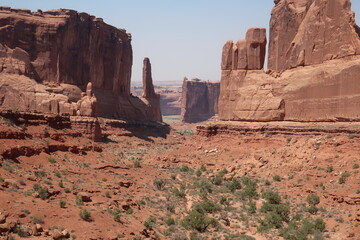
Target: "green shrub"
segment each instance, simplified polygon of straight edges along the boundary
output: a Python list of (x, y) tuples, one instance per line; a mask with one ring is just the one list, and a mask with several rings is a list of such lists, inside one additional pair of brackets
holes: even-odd
[(280, 204), (281, 200), (281, 198), (279, 194), (275, 192), (269, 191), (268, 192), (264, 192), (262, 195), (262, 197), (270, 203), (273, 204)]
[(38, 216), (32, 216), (30, 217), (31, 219), (34, 224), (43, 224), (44, 222), (42, 218)]
[(159, 190), (164, 190), (166, 184), (166, 180), (164, 179), (158, 179), (156, 178), (153, 183), (154, 183), (154, 186)]
[(307, 196), (306, 201), (307, 201), (309, 205), (316, 205), (320, 203), (320, 197), (316, 194), (311, 194)]
[(190, 170), (190, 168), (186, 165), (184, 165), (180, 167), (180, 171), (183, 172), (189, 172)]
[(61, 173), (59, 171), (55, 171), (54, 175), (59, 178), (61, 178)]
[(354, 164), (353, 167), (353, 169), (358, 169), (360, 167), (359, 164)]
[(166, 225), (169, 226), (175, 225), (175, 220), (172, 218), (167, 218), (165, 221)]
[(0, 182), (4, 182), (4, 178), (0, 176)]
[(152, 230), (156, 223), (156, 218), (152, 216), (149, 216), (147, 220), (144, 222), (144, 226), (147, 228), (145, 229)]
[(227, 185), (227, 188), (232, 192), (234, 192), (242, 187), (240, 182), (238, 178), (233, 178), (231, 182)]
[(105, 192), (105, 197), (110, 198), (111, 198), (111, 196), (109, 192)]
[(219, 175), (216, 175), (213, 179), (213, 181), (212, 181), (214, 185), (218, 185), (217, 186), (221, 185), (223, 181), (223, 177)]
[(47, 173), (44, 171), (35, 171), (34, 174), (36, 177), (42, 178), (47, 176)]
[(83, 206), (84, 204), (83, 200), (80, 198), (76, 197), (76, 198), (75, 202), (77, 206)]
[(134, 210), (131, 208), (130, 208), (126, 210), (126, 214), (130, 215), (133, 214)]
[(257, 188), (257, 183), (249, 178), (247, 177), (242, 177), (241, 179), (243, 186), (242, 190), (240, 194), (240, 195), (242, 199), (247, 199), (252, 200), (250, 199), (256, 198), (258, 197)]
[(207, 217), (205, 213), (204, 212), (200, 212), (196, 210), (192, 210), (183, 220), (181, 225), (187, 229), (193, 230), (197, 230), (199, 232), (204, 232), (211, 226), (216, 227), (220, 225), (216, 219)]
[(256, 203), (254, 202), (250, 202), (249, 205), (248, 209), (247, 207), (247, 212), (250, 214), (255, 214), (256, 212)]
[(346, 171), (342, 173), (341, 176), (346, 178), (349, 177), (350, 177), (350, 173), (347, 171)]
[(273, 175), (273, 180), (279, 182), (281, 181), (281, 177), (279, 175), (275, 175), (274, 177)]
[(80, 218), (86, 221), (91, 221), (91, 214), (88, 210), (84, 209), (81, 209), (79, 214)]
[(200, 166), (200, 171), (205, 172), (207, 171), (206, 167), (203, 165)]
[(42, 200), (46, 200), (49, 196), (49, 195), (48, 191), (46, 187), (42, 187), (42, 186), (38, 184), (34, 184), (33, 186), (33, 190), (39, 194), (39, 196)]
[(54, 164), (56, 163), (56, 159), (53, 157), (49, 157), (48, 159), (49, 163)]
[(181, 198), (185, 198), (186, 194), (185, 193), (185, 187), (186, 186), (182, 185), (181, 184), (180, 189), (176, 188), (174, 188), (172, 192), (173, 192), (174, 195)]
[(64, 191), (66, 193), (70, 193), (72, 191), (68, 188), (65, 188)]
[(199, 177), (202, 175), (202, 172), (199, 168), (195, 173), (196, 176)]
[(59, 202), (59, 204), (61, 208), (65, 208), (67, 203), (66, 201), (61, 199)]
[(328, 166), (325, 170), (325, 172), (330, 173), (334, 171), (334, 170), (333, 166)]
[(312, 214), (316, 214), (317, 213), (319, 209), (314, 205), (311, 205), (307, 210), (308, 212)]
[(212, 213), (217, 212), (221, 210), (221, 206), (208, 199), (207, 199), (202, 202), (195, 204), (194, 209), (199, 212), (201, 212)]
[(338, 181), (339, 184), (344, 184), (346, 181), (346, 177), (342, 176), (341, 176)]
[(279, 215), (275, 212), (268, 212), (265, 216), (265, 218), (261, 220), (260, 221), (260, 225), (258, 229), (260, 232), (268, 230), (272, 228), (276, 228), (278, 229), (282, 227), (283, 225), (283, 221), (280, 215)]
[(25, 231), (24, 230), (21, 225), (18, 225), (11, 231), (16, 234), (20, 237), (28, 237), (29, 235), (29, 233)]

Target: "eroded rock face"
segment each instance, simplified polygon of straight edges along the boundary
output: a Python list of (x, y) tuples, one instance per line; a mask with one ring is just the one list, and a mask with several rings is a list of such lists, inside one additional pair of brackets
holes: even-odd
[[(46, 113), (133, 119), (138, 120), (155, 120), (152, 114), (152, 105), (130, 95), (130, 86), (132, 59), (131, 35), (124, 30), (116, 28), (106, 24), (99, 18), (71, 10), (61, 10), (32, 12), (29, 10), (13, 9), (6, 7), (0, 7), (0, 107), (13, 110)], [(91, 85), (91, 95), (86, 89)]]
[(218, 113), (218, 100), (220, 92), (220, 83), (218, 82), (200, 81), (199, 79), (195, 79), (189, 80), (185, 78), (183, 84), (181, 110), (182, 121), (186, 122), (191, 123), (199, 122), (207, 120), (213, 116)]
[(231, 41), (227, 41), (223, 48), (222, 59), (222, 64), (221, 66), (222, 70), (259, 70), (263, 68), (265, 59), (266, 51), (266, 42), (267, 44), (266, 35), (266, 29), (262, 28), (250, 28), (247, 32), (246, 39), (241, 39), (235, 44)]
[(272, 11), (272, 15), (270, 23), (270, 36), (268, 66), (269, 69), (280, 72), (299, 66), (305, 66), (323, 63), (324, 61), (356, 55), (360, 54), (360, 48), (359, 29), (354, 20), (354, 14), (351, 10), (351, 5), (350, 0), (279, 0), (276, 4)]
[(32, 13), (20, 13), (13, 9), (8, 10), (0, 9), (0, 60), (2, 67), (1, 71), (25, 75), (39, 82), (59, 83), (66, 83), (85, 87), (88, 82), (92, 82), (95, 88), (107, 89), (119, 94), (129, 94), (132, 60), (131, 36), (124, 30), (120, 30), (105, 23), (100, 19), (90, 15), (70, 10), (61, 10)]
[[(269, 51), (268, 74), (256, 67), (250, 66), (249, 51), (253, 51), (259, 57), (257, 49), (252, 50), (246, 49), (248, 68), (223, 68), (227, 64), (222, 64), (222, 70), (221, 88), (219, 102), (219, 118), (223, 120), (268, 121), (290, 120), (295, 121), (358, 121), (360, 117), (360, 109), (356, 106), (360, 105), (360, 89), (358, 79), (360, 72), (360, 56), (358, 56), (360, 43), (359, 30), (355, 23), (353, 14), (350, 9), (350, 0), (278, 0), (272, 12), (272, 18), (270, 24), (270, 47)], [(263, 42), (261, 34), (254, 35), (249, 29), (246, 42), (248, 42), (249, 35), (253, 36), (254, 42)], [(232, 59), (239, 59), (233, 56), (235, 51), (239, 54), (239, 45), (245, 46), (244, 40), (240, 40), (234, 48)], [(224, 48), (223, 60), (228, 60), (224, 55), (228, 54), (232, 42), (227, 42)], [(239, 61), (235, 64), (231, 66), (239, 66)]]
[(145, 100), (150, 106), (151, 111), (149, 113), (153, 120), (161, 122), (162, 120), (162, 116), (160, 106), (160, 95), (155, 93), (152, 77), (151, 64), (149, 58), (145, 58), (143, 64), (144, 62), (143, 69), (143, 96), (142, 96)]

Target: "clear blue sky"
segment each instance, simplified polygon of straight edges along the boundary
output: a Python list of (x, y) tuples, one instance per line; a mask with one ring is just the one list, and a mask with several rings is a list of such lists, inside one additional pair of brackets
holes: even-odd
[[(17, 8), (27, 8), (33, 10), (41, 9), (46, 10), (65, 8), (87, 13), (103, 18), (106, 23), (125, 29), (133, 35), (132, 41), (134, 56), (132, 81), (141, 81), (142, 67), (142, 61), (144, 57), (149, 57), (152, 63), (154, 81), (161, 81), (182, 80), (184, 76), (191, 78), (196, 77), (206, 80), (220, 80), (220, 64), (222, 47), (227, 40), (237, 40), (245, 36), (248, 27), (264, 27), (268, 28), (271, 9), (274, 5), (273, 0), (144, 0), (106, 0), (102, 1), (96, 0), (0, 0), (0, 5), (5, 5)], [(358, 14), (356, 22), (360, 23), (360, 0), (352, 0), (352, 10)]]

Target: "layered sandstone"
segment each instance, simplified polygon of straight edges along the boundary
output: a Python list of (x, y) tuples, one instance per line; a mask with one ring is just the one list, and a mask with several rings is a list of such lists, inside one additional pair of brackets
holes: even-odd
[[(0, 106), (9, 109), (24, 111), (60, 114), (92, 116), (98, 116), (144, 120), (157, 120), (147, 113), (152, 112), (152, 106), (141, 100), (130, 96), (130, 86), (132, 62), (132, 56), (131, 35), (122, 29), (118, 29), (103, 22), (103, 20), (87, 14), (65, 9), (60, 10), (31, 12), (30, 10), (13, 9), (0, 6)], [(90, 82), (91, 96), (86, 92)]]
[[(350, 9), (350, 0), (335, 0), (331, 1), (313, 0), (294, 1), (290, 0), (275, 1), (270, 27), (270, 43), (268, 67), (267, 75), (263, 70), (253, 69), (222, 69), (221, 90), (219, 102), (219, 119), (226, 120), (264, 121), (288, 120), (295, 121), (354, 121), (360, 120), (360, 111), (358, 107), (360, 103), (360, 88), (357, 80), (360, 73), (360, 56), (357, 56), (359, 49), (360, 40), (357, 27)], [(227, 64), (227, 60), (228, 48), (224, 47), (222, 67)]]
[(151, 65), (149, 58), (145, 58), (143, 62), (143, 99), (149, 104), (150, 108), (149, 116), (151, 116), (151, 119), (161, 122), (162, 120), (162, 116), (160, 106), (160, 95), (155, 93), (153, 83)]
[(218, 82), (200, 81), (199, 79), (195, 79), (189, 80), (185, 78), (183, 83), (182, 96), (181, 107), (181, 111), (182, 121), (186, 122), (191, 123), (199, 122), (207, 120), (213, 116), (218, 113), (218, 100), (220, 92), (220, 83)]
[(354, 14), (351, 10), (351, 5), (350, 0), (279, 0), (271, 12), (269, 49), (268, 68), (275, 71), (281, 72), (285, 70), (299, 66), (307, 66), (322, 63), (329, 60), (341, 58), (348, 56), (358, 55), (360, 51), (359, 29), (355, 22)]
[(266, 35), (266, 29), (262, 28), (250, 28), (247, 32), (246, 39), (240, 39), (235, 45), (233, 41), (229, 41), (223, 46), (222, 61), (222, 70), (258, 70), (263, 68), (265, 59), (266, 49), (266, 42), (267, 44)]

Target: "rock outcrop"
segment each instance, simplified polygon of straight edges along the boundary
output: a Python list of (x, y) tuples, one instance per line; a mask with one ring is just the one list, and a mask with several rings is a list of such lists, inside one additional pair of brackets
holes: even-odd
[(162, 116), (160, 106), (160, 95), (155, 93), (152, 77), (151, 64), (149, 58), (145, 58), (143, 62), (143, 95), (142, 97), (145, 101), (150, 106), (150, 110), (149, 115), (153, 120), (161, 122), (162, 120)]
[(350, 0), (279, 0), (276, 4), (272, 11), (272, 15), (270, 23), (270, 33), (268, 67), (271, 70), (281, 72), (299, 66), (307, 66), (322, 63), (329, 60), (341, 58), (348, 56), (358, 55), (360, 51), (359, 29), (355, 22), (354, 14), (351, 10), (351, 5)]
[(195, 79), (189, 80), (185, 77), (183, 84), (181, 110), (182, 121), (189, 123), (201, 122), (207, 120), (213, 116), (218, 113), (218, 100), (220, 92), (220, 83), (218, 82), (200, 81), (199, 79)]
[[(227, 42), (224, 48), (222, 68), (221, 90), (219, 102), (219, 118), (223, 120), (268, 121), (290, 120), (295, 121), (359, 121), (360, 117), (360, 87), (357, 77), (360, 73), (360, 56), (358, 56), (360, 43), (359, 30), (354, 21), (354, 16), (350, 9), (350, 0), (303, 0), (299, 1), (289, 0), (276, 1), (270, 24), (270, 43), (268, 68), (267, 74), (259, 68), (249, 68), (249, 60), (247, 68), (229, 69), (224, 67), (230, 64), (228, 55), (231, 43)], [(241, 45), (246, 44), (241, 39)], [(246, 57), (249, 59), (249, 52)]]
[(266, 49), (266, 42), (267, 44), (266, 35), (266, 29), (262, 28), (250, 28), (247, 32), (246, 39), (240, 39), (235, 45), (233, 41), (229, 41), (223, 46), (222, 61), (222, 70), (259, 70), (263, 68), (265, 59)]
[[(87, 14), (65, 9), (60, 10), (31, 12), (30, 10), (14, 9), (7, 7), (0, 7), (0, 107), (13, 110), (46, 113), (75, 115), (98, 116), (144, 120), (158, 120), (147, 114), (153, 111), (151, 106), (140, 99), (130, 96), (130, 86), (132, 62), (132, 56), (131, 35), (122, 29), (118, 29), (103, 22), (103, 20)], [(87, 87), (91, 88), (92, 95), (87, 94)]]

